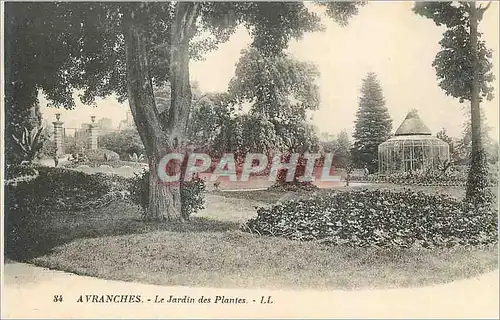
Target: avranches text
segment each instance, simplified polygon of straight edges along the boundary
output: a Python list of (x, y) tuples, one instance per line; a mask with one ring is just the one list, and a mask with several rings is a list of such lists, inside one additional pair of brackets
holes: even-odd
[(171, 295), (164, 297), (157, 295), (154, 297), (146, 297), (139, 295), (121, 295), (105, 294), (98, 295), (92, 294), (94, 295), (80, 295), (77, 300), (78, 303), (156, 303), (186, 303), (190, 304), (201, 303), (239, 304), (242, 304), (251, 302), (264, 303), (271, 303), (271, 297), (266, 298), (266, 302), (263, 302), (265, 297), (259, 297), (259, 299), (250, 300), (245, 298), (230, 296), (218, 295), (210, 297), (206, 296), (193, 297), (185, 295), (183, 296), (177, 296)]

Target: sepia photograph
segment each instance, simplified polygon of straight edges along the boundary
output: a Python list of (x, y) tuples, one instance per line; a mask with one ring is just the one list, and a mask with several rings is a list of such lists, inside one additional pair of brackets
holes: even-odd
[(498, 226), (500, 2), (494, 1), (106, 1), (67, 1), (49, 2), (1, 1), (1, 113), (2, 291), (2, 319), (84, 318), (345, 318), (499, 318)]

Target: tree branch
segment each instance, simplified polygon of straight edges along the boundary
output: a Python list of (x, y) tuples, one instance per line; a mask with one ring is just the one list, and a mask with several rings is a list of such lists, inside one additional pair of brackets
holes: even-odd
[(482, 12), (483, 13), (489, 8), (492, 2), (493, 1), (489, 1), (487, 5), (484, 7), (481, 5), (479, 6), (478, 11)]
[(484, 8), (481, 4), (476, 10), (477, 10), (477, 15), (478, 21), (481, 21), (483, 18), (485, 11), (490, 7), (491, 3), (491, 0)]
[(192, 35), (198, 13), (199, 3), (186, 3), (178, 2), (176, 8), (176, 27), (174, 32), (178, 32), (177, 38), (179, 42), (189, 41)]
[(171, 83), (171, 106), (168, 117), (167, 126), (169, 133), (173, 136), (181, 136), (185, 133), (191, 105), (192, 95), (189, 80), (189, 46), (192, 33), (199, 11), (199, 3), (178, 2), (176, 5), (176, 15), (173, 22), (171, 30), (171, 39), (170, 43), (172, 44), (170, 61)]
[(190, 39), (194, 34), (196, 26), (196, 22), (199, 12), (200, 7), (199, 3), (195, 2), (194, 4), (193, 2), (193, 7), (188, 17), (186, 24), (186, 30), (188, 34), (188, 38)]
[(125, 39), (125, 49), (127, 64), (128, 93), (129, 103), (136, 125), (150, 157), (154, 151), (155, 141), (164, 140), (164, 133), (159, 118), (158, 111), (155, 104), (151, 79), (148, 73), (147, 55), (144, 37), (141, 26), (135, 23), (133, 19), (129, 20), (124, 31)]

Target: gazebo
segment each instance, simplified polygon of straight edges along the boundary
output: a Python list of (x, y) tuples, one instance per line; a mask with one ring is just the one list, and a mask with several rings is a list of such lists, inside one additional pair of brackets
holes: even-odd
[(441, 139), (434, 137), (429, 129), (420, 118), (416, 110), (412, 110), (408, 114), (393, 136), (389, 139), (378, 146), (378, 153), (379, 173), (387, 173), (413, 171), (435, 169), (442, 164), (450, 159), (449, 152), (449, 145)]

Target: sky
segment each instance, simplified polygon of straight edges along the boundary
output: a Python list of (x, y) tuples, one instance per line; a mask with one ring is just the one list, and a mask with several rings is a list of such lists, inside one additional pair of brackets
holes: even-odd
[[(322, 22), (326, 27), (325, 32), (307, 33), (301, 40), (291, 42), (288, 51), (296, 59), (313, 63), (317, 66), (321, 74), (318, 80), (321, 100), (319, 110), (312, 113), (312, 122), (320, 132), (336, 133), (345, 130), (352, 135), (362, 80), (368, 72), (375, 72), (382, 87), (388, 110), (393, 120), (393, 132), (411, 109), (417, 109), (421, 118), (434, 134), (444, 127), (451, 136), (461, 136), (463, 122), (467, 120), (463, 111), (468, 106), (447, 95), (439, 86), (432, 63), (440, 47), (438, 43), (445, 28), (436, 26), (432, 20), (414, 14), (411, 10), (414, 2), (370, 2), (360, 9), (359, 14), (351, 19), (348, 26), (340, 27), (323, 15)], [(202, 92), (225, 92), (233, 75), (241, 50), (250, 45), (251, 39), (245, 29), (241, 28), (225, 43), (219, 46), (218, 50), (207, 54), (203, 61), (192, 61), (190, 67), (192, 81), (197, 81)], [(499, 14), (499, 2), (493, 2), (479, 26), (487, 45), (493, 52), (495, 99), (481, 104), (485, 112), (488, 125), (492, 127), (492, 137), (498, 140), (499, 116)], [(61, 112), (61, 120), (65, 122), (65, 127), (80, 127), (81, 123), (89, 122), (92, 114), (98, 119), (104, 117), (112, 118), (114, 128), (126, 117), (127, 103), (121, 105), (113, 97), (97, 100), (97, 107), (83, 106), (78, 100), (76, 111), (58, 110), (46, 107), (47, 102), (42, 96), (40, 100), (44, 117), (52, 121), (56, 112)]]

